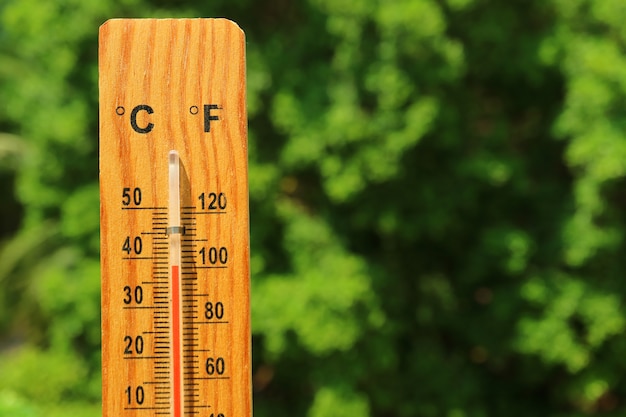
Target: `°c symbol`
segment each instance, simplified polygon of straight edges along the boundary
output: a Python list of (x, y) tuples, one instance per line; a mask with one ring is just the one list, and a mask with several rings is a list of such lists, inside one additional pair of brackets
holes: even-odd
[(122, 106), (118, 106), (115, 111), (117, 115), (121, 116), (125, 114), (125, 108)]
[(137, 133), (146, 134), (150, 132), (154, 128), (154, 124), (150, 122), (144, 127), (139, 126), (137, 123), (137, 115), (140, 111), (144, 111), (148, 114), (153, 114), (154, 110), (150, 106), (145, 104), (140, 104), (142, 105), (135, 106), (131, 112), (130, 119), (131, 126)]

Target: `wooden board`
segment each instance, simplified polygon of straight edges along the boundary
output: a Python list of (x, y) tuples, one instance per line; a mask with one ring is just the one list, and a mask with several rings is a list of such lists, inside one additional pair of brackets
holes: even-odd
[[(103, 417), (148, 416), (251, 417), (251, 347), (249, 301), (249, 232), (245, 82), (245, 35), (235, 23), (222, 19), (120, 19), (107, 21), (100, 29), (99, 47), (100, 149)], [(168, 210), (168, 153), (175, 149), (180, 156), (182, 248), (182, 262), (180, 272), (182, 299), (182, 366), (173, 361), (172, 272), (169, 261)], [(183, 370), (181, 410), (175, 410), (174, 373)]]

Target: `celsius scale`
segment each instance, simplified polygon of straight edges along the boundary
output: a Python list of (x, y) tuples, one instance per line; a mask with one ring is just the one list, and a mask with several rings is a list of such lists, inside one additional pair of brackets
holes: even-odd
[(224, 19), (113, 19), (102, 25), (99, 32), (100, 204), (101, 233), (103, 417), (251, 417), (251, 347), (249, 297), (249, 220), (248, 201), (245, 37), (238, 25)]

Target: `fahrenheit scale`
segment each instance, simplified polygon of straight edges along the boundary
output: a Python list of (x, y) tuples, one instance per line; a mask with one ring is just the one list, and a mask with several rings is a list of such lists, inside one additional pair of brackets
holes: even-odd
[(247, 158), (247, 125), (245, 101), (245, 37), (237, 25), (225, 19), (123, 19), (107, 21), (100, 29), (99, 48), (102, 313), (103, 417), (247, 417), (251, 416), (251, 359), (249, 301), (249, 228)]

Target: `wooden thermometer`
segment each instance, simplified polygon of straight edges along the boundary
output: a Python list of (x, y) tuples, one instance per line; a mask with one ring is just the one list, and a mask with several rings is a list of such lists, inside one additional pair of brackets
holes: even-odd
[(169, 416), (174, 417), (251, 417), (251, 346), (249, 307), (249, 225), (247, 160), (247, 125), (245, 95), (245, 34), (233, 22), (222, 19), (123, 19), (107, 21), (100, 29), (99, 45), (100, 131), (100, 162), (102, 305), (103, 417)]

